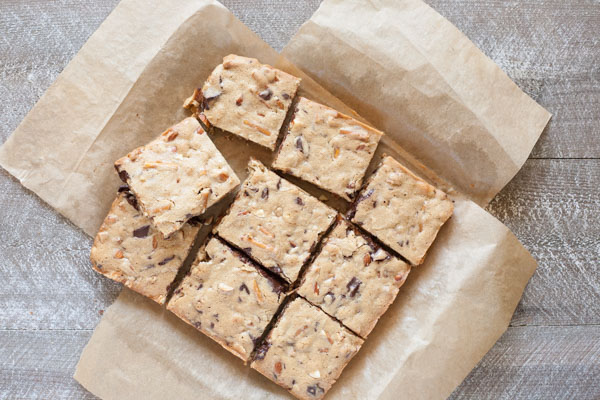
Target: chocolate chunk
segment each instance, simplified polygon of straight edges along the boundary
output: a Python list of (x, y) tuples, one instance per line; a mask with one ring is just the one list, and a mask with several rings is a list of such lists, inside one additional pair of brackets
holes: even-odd
[(331, 299), (331, 303), (333, 303), (335, 301), (335, 297), (336, 298), (334, 293), (330, 291), (328, 291), (324, 296), (324, 301), (326, 298), (330, 298)]
[(353, 277), (346, 286), (349, 292), (349, 297), (353, 297), (358, 293), (359, 289), (359, 288), (362, 283), (360, 280), (355, 277)]
[(129, 175), (127, 171), (125, 170), (118, 170), (118, 174), (120, 178), (123, 182), (127, 183), (128, 179), (129, 179)]
[(297, 149), (302, 153), (304, 153), (304, 150), (302, 141), (301, 137), (297, 137), (296, 140), (295, 144)]
[(269, 190), (268, 187), (265, 187), (262, 192), (261, 197), (261, 198), (266, 199), (268, 199), (269, 194)]
[[(186, 222), (192, 226), (197, 226), (202, 224), (205, 222), (204, 218), (203, 218), (199, 216), (194, 216), (196, 217), (192, 217)], [(186, 216), (187, 218), (187, 215)]]
[(271, 346), (271, 344), (267, 341), (264, 342), (264, 343), (259, 346), (256, 350), (255, 356), (254, 359), (257, 360), (263, 360)]
[(290, 99), (290, 95), (286, 93), (282, 93), (282, 98), (286, 100), (289, 100)]
[(279, 266), (275, 266), (273, 267), (269, 267), (268, 269), (278, 274), (282, 274), (282, 271), (280, 267)]
[(213, 329), (214, 329), (215, 324), (213, 323), (215, 322), (211, 322), (210, 324), (210, 328)]
[(250, 195), (247, 190), (244, 190), (244, 196), (249, 197)]
[(317, 396), (317, 394), (321, 394), (324, 393), (324, 389), (319, 386), (319, 384), (314, 384), (316, 385), (309, 386), (307, 387), (307, 391), (310, 395), (315, 396)]
[(102, 269), (103, 268), (102, 264), (96, 264), (96, 268), (98, 269)]
[(243, 97), (239, 97), (236, 101), (236, 106), (241, 106), (243, 102)]
[(267, 89), (260, 92), (259, 95), (263, 100), (267, 101), (271, 99), (273, 93), (270, 88), (267, 88)]
[(245, 283), (242, 283), (242, 284), (239, 288), (240, 291), (246, 291), (247, 294), (251, 294), (250, 293), (249, 289)]
[(174, 254), (173, 256), (165, 258), (157, 264), (161, 266), (166, 264), (175, 258)]
[(281, 187), (282, 180), (281, 177), (278, 181), (277, 185), (276, 186), (276, 187), (278, 191)]
[(198, 290), (202, 289), (203, 285), (203, 283), (199, 283), (198, 288), (197, 286), (197, 290)]
[(134, 208), (139, 211), (139, 207), (138, 204), (137, 199), (134, 195), (129, 192), (126, 195), (126, 199), (130, 205)]
[(296, 203), (299, 205), (303, 206), (304, 204), (301, 198), (299, 197), (296, 198)]
[(148, 236), (150, 228), (150, 225), (146, 225), (134, 230), (133, 233), (134, 237), (139, 238), (144, 238)]
[(197, 329), (201, 329), (201, 322), (195, 321), (197, 322), (193, 322), (193, 326)]
[(129, 190), (130, 190), (128, 185), (120, 185), (118, 189), (118, 193), (125, 192), (129, 192)]

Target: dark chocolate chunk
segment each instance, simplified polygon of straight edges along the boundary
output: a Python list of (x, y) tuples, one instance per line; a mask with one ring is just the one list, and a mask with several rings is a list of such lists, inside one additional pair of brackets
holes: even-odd
[(257, 360), (263, 360), (271, 346), (271, 344), (267, 341), (264, 342), (264, 343), (259, 346), (256, 350), (255, 356), (254, 359)]
[(244, 196), (249, 197), (250, 195), (247, 190), (244, 190)]
[(278, 266), (272, 266), (274, 267), (269, 267), (269, 271), (270, 270), (278, 274), (282, 274), (282, 271), (280, 267)]
[(125, 192), (129, 192), (129, 190), (130, 190), (128, 185), (120, 185), (118, 189), (118, 193)]
[(265, 187), (262, 192), (261, 197), (261, 198), (266, 199), (268, 199), (269, 194), (269, 190), (268, 187)]
[(118, 170), (118, 174), (120, 178), (123, 182), (127, 183), (127, 180), (130, 178), (128, 172), (125, 170)]
[(134, 230), (133, 233), (134, 237), (139, 238), (144, 238), (148, 236), (150, 228), (150, 225), (146, 225)]
[(174, 254), (173, 256), (165, 258), (157, 264), (161, 266), (166, 264), (175, 258)]
[(96, 264), (96, 268), (98, 269), (102, 269), (103, 267), (103, 265), (101, 264)]
[(195, 321), (197, 322), (193, 322), (193, 326), (197, 329), (201, 329), (201, 322)]
[(214, 327), (214, 322), (211, 322), (210, 324), (210, 328), (213, 329)]
[(303, 206), (304, 204), (301, 198), (299, 197), (296, 198), (296, 203), (299, 205)]
[(240, 96), (236, 101), (236, 105), (238, 106), (242, 106), (241, 105), (243, 102), (243, 97)]
[(137, 199), (134, 195), (129, 192), (127, 192), (126, 197), (127, 202), (134, 208), (139, 211), (139, 207), (138, 204)]
[(197, 290), (198, 290), (202, 289), (203, 285), (203, 283), (199, 283), (198, 288), (197, 286)]
[(271, 99), (273, 93), (270, 88), (267, 88), (267, 89), (260, 92), (259, 95), (263, 100), (267, 101)]
[(319, 395), (323, 393), (324, 393), (324, 389), (319, 386), (319, 384), (314, 384), (316, 385), (309, 386), (307, 387), (307, 391), (310, 395), (315, 396)]
[(286, 93), (282, 93), (282, 98), (286, 100), (289, 100), (290, 99), (290, 95)]
[(297, 149), (302, 153), (304, 153), (303, 145), (301, 137), (297, 137), (295, 143)]
[(335, 297), (336, 298), (334, 293), (330, 291), (328, 291), (324, 296), (324, 300), (329, 297), (331, 299), (331, 303), (333, 303), (335, 301)]
[(251, 294), (250, 293), (249, 289), (245, 283), (242, 283), (242, 284), (239, 288), (240, 291), (246, 291), (247, 294)]
[(276, 186), (276, 187), (278, 191), (281, 187), (282, 180), (280, 177)]
[(353, 277), (346, 286), (349, 292), (349, 297), (353, 297), (358, 293), (359, 289), (359, 288), (362, 283), (360, 280), (355, 277)]

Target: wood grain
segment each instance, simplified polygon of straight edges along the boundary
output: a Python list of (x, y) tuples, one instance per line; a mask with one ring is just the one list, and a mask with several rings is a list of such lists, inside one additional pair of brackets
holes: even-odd
[(564, 327), (511, 327), (466, 379), (454, 392), (450, 399), (545, 399), (600, 399), (600, 362), (600, 326), (566, 326)]
[(509, 227), (538, 261), (539, 267), (530, 281), (512, 321), (512, 325), (549, 325), (600, 324), (600, 278), (598, 272), (600, 261), (600, 197), (597, 189), (600, 185), (600, 159), (568, 160), (535, 160), (528, 160), (519, 173), (488, 207), (489, 211)]
[[(507, 332), (454, 393), (452, 399), (495, 399), (600, 398), (600, 325), (600, 275), (597, 271), (600, 259), (600, 159), (600, 4), (595, 0), (560, 1), (556, 0), (429, 0), (432, 6), (456, 25), (511, 76), (519, 86), (555, 115), (520, 174), (490, 203), (489, 210), (509, 226), (540, 263), (527, 289)], [(0, 175), (0, 291), (0, 398), (94, 398), (70, 378), (81, 351), (104, 310), (115, 299), (119, 286), (94, 274), (89, 268), (88, 257), (91, 240), (2, 171)], [(0, 3), (0, 133), (2, 143), (118, 1), (66, 0), (5, 0)], [(222, 2), (272, 46), (280, 50), (298, 28), (316, 9), (321, 1), (229, 0)]]
[(453, 23), (506, 72), (527, 93), (555, 115), (531, 155), (535, 158), (600, 158), (600, 68), (600, 7), (597, 0), (582, 0), (572, 1), (550, 0), (507, 1), (501, 0), (429, 0), (429, 4)]
[(80, 354), (93, 332), (89, 330), (23, 331), (5, 331), (0, 331), (0, 399), (31, 399), (35, 398), (56, 399), (94, 399), (95, 397), (71, 378)]

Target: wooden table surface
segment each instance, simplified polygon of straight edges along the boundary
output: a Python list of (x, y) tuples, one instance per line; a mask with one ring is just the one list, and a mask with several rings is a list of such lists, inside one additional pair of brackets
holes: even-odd
[[(539, 268), (531, 280), (506, 333), (454, 393), (452, 398), (600, 399), (600, 93), (600, 3), (596, 0), (537, 0), (521, 1), (489, 0), (430, 0), (430, 4), (459, 28), (512, 77), (520, 87), (555, 115), (520, 173), (491, 203), (488, 210), (508, 225), (539, 262)], [(92, 240), (55, 212), (2, 169), (0, 183), (0, 398), (94, 398), (71, 378), (79, 355), (104, 311), (116, 297), (121, 287), (93, 273), (87, 260)], [(116, 4), (118, 0), (4, 0), (0, 2), (0, 138), (3, 142)], [(278, 51), (317, 7), (320, 1), (228, 0), (223, 3)]]

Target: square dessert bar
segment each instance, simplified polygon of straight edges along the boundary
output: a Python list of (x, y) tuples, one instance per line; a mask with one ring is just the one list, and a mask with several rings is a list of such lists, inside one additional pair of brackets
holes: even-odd
[(283, 179), (256, 160), (251, 160), (248, 167), (250, 174), (242, 186), (229, 210), (215, 230), (218, 235), (247, 253), (251, 258), (289, 282), (295, 281), (303, 264), (308, 258), (322, 235), (332, 225), (337, 212), (291, 183)]
[(417, 177), (390, 156), (383, 159), (377, 170), (369, 179), (368, 185), (362, 191), (353, 209), (349, 214), (351, 221), (359, 225), (404, 257), (414, 265), (420, 265), (424, 260), (425, 255), (441, 227), (453, 213), (453, 203), (446, 194)]
[(229, 55), (223, 58), (223, 63), (217, 66), (208, 78), (202, 89), (202, 96), (200, 100), (205, 116), (212, 125), (268, 148), (274, 150), (279, 133), (286, 117), (287, 112), (300, 84), (301, 79), (265, 64), (261, 64), (258, 60), (234, 55)]
[(142, 211), (165, 237), (180, 229), (189, 218), (203, 214), (205, 210), (235, 188), (241, 182), (195, 118), (187, 118), (169, 129), (147, 145), (138, 148), (114, 163), (121, 179), (127, 183), (137, 198)]
[(165, 301), (170, 286), (193, 245), (195, 239), (200, 228), (187, 223), (175, 234), (166, 239), (152, 226), (151, 221), (138, 211), (135, 197), (124, 187), (112, 204), (109, 212), (99, 230), (93, 244), (90, 257), (94, 269), (98, 272), (161, 304)]
[(411, 266), (380, 248), (345, 220), (340, 220), (325, 240), (320, 252), (309, 267), (298, 290), (298, 294), (340, 321), (344, 325), (363, 338), (367, 337), (381, 316), (395, 299), (400, 287), (405, 282)]
[(383, 133), (335, 110), (305, 98), (300, 98), (286, 134), (273, 164), (274, 168), (303, 179), (348, 200), (352, 199), (356, 191), (360, 188), (366, 171)]
[(347, 364), (362, 346), (363, 340), (352, 333), (321, 310), (299, 297), (288, 304), (263, 343), (258, 347), (251, 367), (290, 392), (299, 399), (322, 399), (338, 378)]
[(216, 341), (229, 351), (246, 362), (253, 350), (256, 342), (261, 336), (277, 310), (284, 297), (282, 285), (237, 251), (232, 249), (217, 238), (211, 238), (196, 259), (189, 274), (184, 279), (181, 285), (175, 292), (167, 308), (185, 321)]

